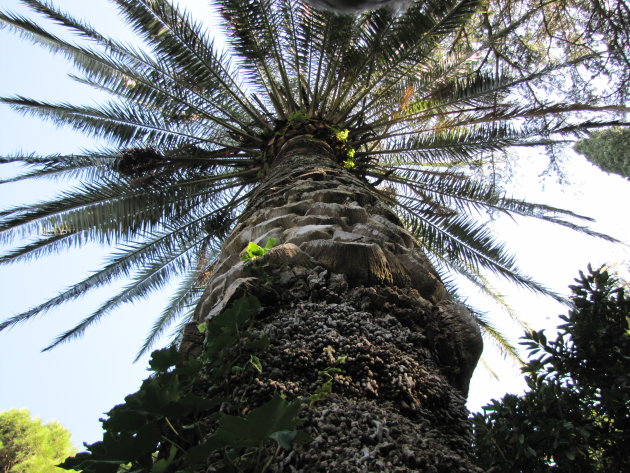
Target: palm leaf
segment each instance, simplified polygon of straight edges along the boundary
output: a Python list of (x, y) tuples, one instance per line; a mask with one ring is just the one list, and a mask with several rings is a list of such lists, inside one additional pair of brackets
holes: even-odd
[(121, 10), (135, 30), (146, 40), (165, 61), (185, 73), (184, 80), (191, 82), (197, 87), (220, 90), (243, 108), (260, 126), (267, 126), (267, 122), (261, 117), (254, 106), (247, 101), (245, 92), (235, 77), (226, 58), (216, 53), (212, 42), (208, 40), (201, 27), (193, 22), (190, 15), (181, 12), (166, 2), (148, 2), (136, 0), (115, 0)]
[(70, 155), (62, 155), (58, 154), (47, 156), (36, 156), (32, 154), (25, 155), (21, 153), (0, 157), (0, 164), (16, 164), (32, 169), (9, 178), (0, 179), (0, 184), (42, 179), (61, 180), (79, 180), (96, 181), (102, 178), (113, 177), (106, 169), (108, 163), (113, 163), (116, 157), (104, 150), (100, 151)]
[[(136, 356), (136, 361), (150, 350), (172, 323), (177, 320), (185, 322), (189, 322), (194, 308), (202, 291), (200, 285), (200, 281), (204, 273), (203, 269), (199, 268), (195, 271), (189, 272), (181, 282), (179, 287), (173, 295), (164, 310), (154, 323), (148, 335)], [(179, 329), (176, 333), (180, 333)]]
[[(20, 314), (14, 316), (0, 324), (0, 330), (25, 321), (59, 305), (82, 296), (89, 291), (107, 284), (120, 277), (129, 277), (137, 267), (150, 266), (166, 254), (177, 254), (179, 248), (186, 247), (191, 239), (198, 238), (200, 234), (205, 235), (205, 222), (214, 215), (224, 214), (226, 206), (218, 204), (214, 211), (193, 217), (189, 217), (177, 225), (172, 224), (140, 241), (127, 243), (121, 246), (118, 251), (112, 254), (109, 262), (100, 270), (89, 276), (79, 283), (75, 284), (49, 300)], [(216, 235), (211, 235), (215, 240), (225, 236), (220, 233)], [(237, 199), (233, 199), (227, 203), (233, 204)]]
[(49, 350), (60, 344), (81, 336), (85, 330), (111, 311), (122, 304), (145, 298), (151, 293), (163, 287), (171, 277), (181, 274), (189, 267), (191, 258), (198, 253), (201, 241), (193, 241), (175, 251), (160, 255), (160, 257), (153, 260), (150, 265), (141, 269), (128, 286), (114, 296), (109, 299), (94, 312), (74, 327), (59, 335), (44, 351)]

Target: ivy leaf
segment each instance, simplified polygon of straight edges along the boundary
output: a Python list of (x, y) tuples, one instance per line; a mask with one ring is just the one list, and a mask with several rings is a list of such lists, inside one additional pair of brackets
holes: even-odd
[(269, 238), (267, 242), (263, 248), (261, 246), (253, 242), (249, 242), (244, 251), (244, 253), (241, 257), (241, 261), (248, 261), (257, 257), (262, 256), (268, 252), (276, 243), (277, 239), (273, 238)]
[(171, 347), (160, 350), (157, 350), (152, 353), (151, 358), (149, 362), (150, 367), (153, 371), (160, 372), (165, 372), (171, 367), (175, 365), (180, 361), (181, 357), (179, 352), (176, 346), (172, 345)]
[(160, 427), (157, 422), (146, 425), (138, 430), (137, 434), (126, 433), (118, 436), (114, 436), (106, 432), (103, 437), (103, 446), (109, 457), (116, 459), (122, 458), (131, 460), (138, 459), (144, 455), (155, 452), (162, 437)]
[(252, 296), (247, 296), (237, 299), (230, 308), (212, 318), (206, 325), (206, 329), (210, 342), (214, 338), (222, 334), (233, 335), (238, 331), (241, 326), (260, 310), (260, 303), (256, 297)]
[(231, 308), (228, 312), (233, 312), (234, 315), (238, 324), (242, 324), (246, 322), (251, 317), (258, 313), (260, 311), (261, 307), (260, 301), (254, 296), (244, 296), (235, 301), (235, 302)]
[(173, 461), (177, 452), (177, 448), (175, 446), (171, 446), (168, 458), (159, 459), (159, 460), (155, 462), (151, 470), (151, 473), (166, 473), (170, 465)]
[(245, 417), (225, 415), (221, 417), (215, 437), (224, 442), (226, 446), (239, 447), (249, 447), (256, 446), (271, 436), (275, 432), (293, 430), (302, 422), (297, 416), (300, 406), (300, 401), (289, 402), (276, 393), (272, 400), (258, 408), (254, 409)]
[(262, 256), (265, 254), (265, 249), (259, 245), (255, 243), (251, 242), (249, 242), (246, 248), (246, 251), (247, 255), (250, 259), (255, 257)]
[(151, 413), (162, 416), (165, 411), (166, 406), (179, 400), (182, 395), (182, 388), (179, 381), (179, 377), (174, 373), (164, 373), (159, 376), (146, 379), (138, 392), (128, 396), (125, 399), (125, 404), (114, 407), (109, 414), (110, 418), (102, 423), (106, 430), (118, 431), (117, 427), (122, 420), (124, 423), (124, 417), (130, 412)]
[(272, 248), (276, 245), (277, 241), (277, 239), (275, 238), (269, 238), (264, 248), (266, 250), (265, 252)]
[(209, 398), (203, 397), (191, 393), (187, 393), (177, 404), (189, 408), (189, 410), (196, 412), (201, 412), (210, 410), (219, 407), (222, 402), (220, 398), (214, 397)]
[(185, 455), (185, 463), (190, 466), (194, 466), (206, 460), (206, 459), (211, 453), (224, 447), (224, 442), (214, 436), (212, 436), (198, 445), (189, 449), (188, 450)]
[(214, 360), (217, 355), (222, 352), (224, 348), (232, 345), (235, 341), (241, 327), (256, 314), (260, 311), (261, 306), (259, 300), (253, 296), (245, 296), (236, 300), (230, 308), (214, 317), (206, 323), (206, 329), (208, 342), (206, 348), (206, 357), (210, 360)]
[(309, 402), (314, 402), (320, 400), (332, 392), (332, 378), (330, 378), (319, 387), (308, 399)]
[(82, 452), (73, 457), (67, 459), (62, 463), (56, 466), (63, 469), (80, 471), (84, 470), (97, 473), (118, 473), (120, 465), (127, 462), (120, 460), (95, 460), (93, 455), (86, 452)]
[(305, 432), (301, 431), (294, 430), (288, 431), (276, 431), (269, 435), (272, 440), (276, 441), (279, 446), (285, 449), (292, 449), (293, 444), (300, 443), (304, 443), (310, 441), (311, 439)]
[(262, 364), (259, 358), (255, 355), (251, 355), (250, 358), (249, 363), (255, 368), (258, 373), (262, 373)]
[(155, 423), (151, 423), (138, 430), (137, 434), (126, 433), (115, 435), (109, 432), (104, 433), (103, 440), (87, 446), (89, 453), (81, 453), (63, 463), (63, 468), (70, 468), (98, 473), (117, 473), (118, 465), (125, 464), (151, 454), (157, 450), (161, 437), (160, 427)]
[(120, 405), (111, 410), (109, 414), (109, 419), (103, 422), (103, 426), (106, 430), (117, 433), (122, 432), (129, 432), (136, 431), (148, 422), (151, 416), (149, 413), (131, 409), (123, 405)]

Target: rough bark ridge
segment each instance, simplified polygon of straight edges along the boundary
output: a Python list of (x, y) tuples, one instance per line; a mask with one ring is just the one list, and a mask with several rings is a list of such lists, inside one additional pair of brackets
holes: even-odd
[[(478, 326), (464, 307), (452, 301), (418, 244), (368, 185), (335, 163), (330, 148), (321, 141), (300, 137), (288, 142), (273, 163), (269, 173), (224, 246), (195, 314), (198, 322), (221, 312), (237, 297), (246, 293), (257, 295), (266, 308), (253, 327), (271, 340), (271, 346), (258, 355), (264, 368), (261, 374), (236, 374), (221, 388), (229, 390), (233, 403), (223, 410), (236, 414), (267, 401), (275, 391), (290, 398), (312, 395), (322, 383), (321, 372), (346, 357), (332, 383), (332, 393), (303, 408), (304, 429), (314, 441), (276, 458), (268, 471), (285, 472), (477, 472), (469, 460), (469, 437), (465, 399), (470, 377), (482, 348)], [(270, 238), (277, 238), (278, 245), (262, 256), (244, 263), (239, 255), (250, 240), (263, 245)], [(190, 338), (182, 347), (194, 353)]]

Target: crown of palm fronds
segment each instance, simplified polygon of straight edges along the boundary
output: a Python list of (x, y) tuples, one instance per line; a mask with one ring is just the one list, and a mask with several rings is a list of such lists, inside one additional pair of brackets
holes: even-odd
[[(81, 334), (87, 327), (119, 305), (141, 297), (165, 284), (173, 276), (181, 276), (181, 285), (154, 326), (142, 350), (147, 350), (168, 325), (190, 313), (211, 261), (282, 141), (299, 133), (309, 133), (331, 142), (340, 164), (369, 181), (394, 208), (440, 268), (461, 273), (487, 290), (482, 272), (489, 271), (535, 291), (550, 293), (518, 270), (512, 256), (473, 215), (488, 210), (541, 218), (593, 234), (570, 219), (582, 218), (570, 212), (508, 198), (466, 170), (473, 163), (483, 162), (490, 152), (511, 146), (541, 144), (553, 133), (571, 128), (560, 115), (581, 110), (579, 105), (520, 106), (509, 103), (510, 90), (527, 80), (474, 69), (475, 59), (486, 45), (462, 47), (457, 39), (463, 25), (481, 8), (482, 0), (424, 0), (399, 15), (383, 9), (358, 16), (338, 16), (292, 0), (217, 0), (230, 43), (229, 53), (220, 52), (200, 23), (165, 0), (114, 0), (122, 14), (148, 47), (137, 49), (107, 37), (50, 4), (35, 0), (23, 0), (30, 8), (82, 37), (79, 43), (54, 35), (25, 17), (0, 12), (0, 19), (25, 37), (69, 58), (80, 72), (76, 79), (111, 94), (111, 101), (92, 107), (14, 97), (1, 99), (19, 111), (34, 114), (109, 140), (111, 148), (71, 155), (16, 155), (3, 157), (1, 162), (26, 164), (28, 170), (11, 181), (72, 176), (83, 184), (43, 203), (7, 209), (0, 214), (0, 236), (5, 243), (35, 232), (40, 236), (2, 256), (0, 262), (14, 262), (53, 253), (90, 240), (118, 245), (105, 267), (46, 302), (3, 322), (0, 330), (23, 321), (123, 276), (132, 282), (74, 328), (60, 335), (50, 347)], [(544, 115), (545, 122), (522, 121)]]

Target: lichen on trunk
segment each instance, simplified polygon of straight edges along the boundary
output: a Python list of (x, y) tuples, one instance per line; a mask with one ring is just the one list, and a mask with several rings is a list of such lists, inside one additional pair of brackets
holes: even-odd
[[(269, 347), (257, 354), (263, 371), (233, 373), (221, 388), (229, 393), (230, 402), (222, 410), (235, 415), (259, 406), (278, 392), (288, 399), (312, 397), (326, 382), (330, 391), (303, 405), (303, 428), (313, 441), (275, 456), (267, 471), (332, 472), (458, 472), (477, 471), (469, 459), (469, 435), (465, 402), (469, 381), (483, 346), (478, 326), (466, 308), (452, 300), (414, 237), (404, 229), (383, 196), (366, 182), (337, 163), (332, 150), (324, 142), (305, 136), (291, 139), (283, 146), (222, 250), (195, 313), (196, 324), (224, 311), (235, 300), (246, 293), (257, 296), (264, 306), (251, 330), (271, 341)], [(273, 237), (278, 244), (262, 256), (244, 262), (240, 254), (250, 241), (263, 245)], [(194, 339), (186, 336), (181, 348), (191, 356), (200, 350)]]

